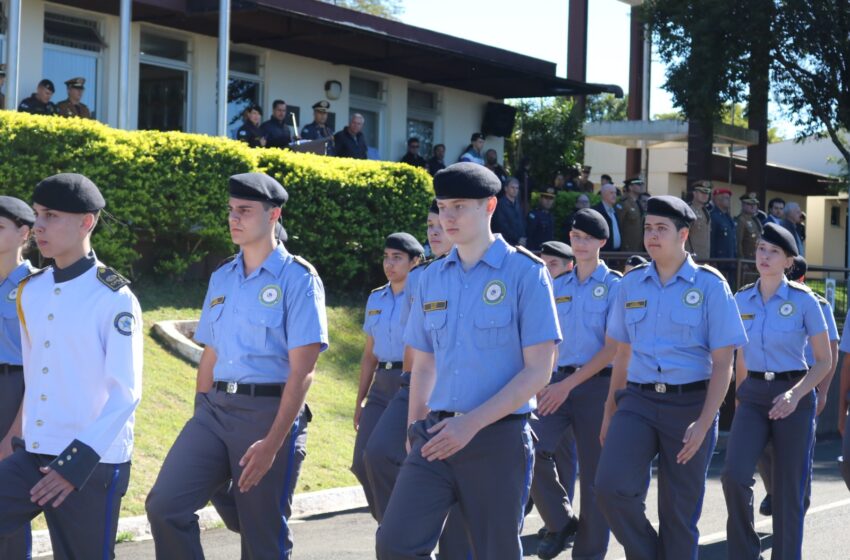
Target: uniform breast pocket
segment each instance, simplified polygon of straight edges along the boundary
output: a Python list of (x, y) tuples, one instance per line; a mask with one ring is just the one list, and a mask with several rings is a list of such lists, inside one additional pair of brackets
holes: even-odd
[(607, 301), (606, 297), (598, 298), (595, 297), (585, 301), (583, 309), (583, 317), (582, 317), (584, 324), (594, 327), (604, 327), (607, 308)]
[(672, 331), (674, 338), (681, 342), (695, 341), (696, 330), (702, 322), (702, 308), (690, 308), (688, 309), (679, 309), (671, 314)]
[(625, 323), (632, 343), (639, 339), (641, 335), (650, 337), (651, 333), (647, 333), (644, 323), (647, 312), (646, 307), (625, 309)]
[(509, 340), (510, 335), (511, 309), (507, 307), (497, 307), (490, 309), (486, 309), (481, 312), (477, 313), (474, 319), (474, 326), (473, 333), (475, 345), (479, 348), (494, 348), (506, 344)]
[(268, 349), (270, 344), (281, 335), (281, 326), (283, 322), (283, 311), (278, 309), (258, 308), (250, 310), (246, 313), (248, 325), (240, 334), (243, 344), (250, 348), (259, 349)]
[(219, 304), (207, 310), (208, 318), (208, 322), (213, 339), (216, 340), (220, 337), (222, 333), (223, 323), (222, 318), (224, 306), (223, 304)]
[(370, 314), (370, 311), (367, 311), (367, 315), (364, 324), (365, 329), (367, 333), (374, 337), (378, 334), (376, 331), (379, 324), (380, 318), (380, 313)]
[(426, 313), (424, 323), (426, 329), (431, 338), (433, 347), (436, 348), (444, 348), (448, 345), (447, 337), (448, 339), (447, 317), (445, 309), (437, 311), (431, 311)]
[(798, 315), (789, 317), (776, 317), (766, 325), (768, 331), (772, 331), (769, 336), (773, 342), (780, 344), (797, 346), (801, 344), (806, 337), (805, 329), (802, 322), (802, 317)]

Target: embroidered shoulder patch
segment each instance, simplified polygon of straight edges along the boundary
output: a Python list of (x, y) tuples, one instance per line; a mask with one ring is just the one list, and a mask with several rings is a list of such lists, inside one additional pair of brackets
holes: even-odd
[(119, 333), (125, 336), (130, 336), (133, 332), (135, 325), (135, 318), (130, 312), (122, 312), (117, 314), (114, 320), (114, 326)]

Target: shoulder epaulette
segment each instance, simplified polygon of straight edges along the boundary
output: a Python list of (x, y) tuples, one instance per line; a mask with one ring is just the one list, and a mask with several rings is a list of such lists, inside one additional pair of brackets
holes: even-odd
[(446, 254), (441, 255), (426, 262), (423, 266), (427, 267), (443, 259), (445, 259), (448, 254), (449, 253), (444, 253)]
[(622, 278), (623, 277), (623, 273), (617, 270), (611, 269), (608, 271), (618, 277)]
[(631, 269), (626, 273), (625, 272), (626, 275), (635, 271), (643, 269), (649, 266), (649, 265), (648, 261), (647, 263), (643, 263), (636, 266)]
[(537, 263), (545, 266), (545, 262), (543, 260), (523, 246), (518, 245), (514, 247), (518, 253), (522, 254)]
[(308, 270), (312, 276), (318, 276), (316, 269), (308, 261), (301, 257), (297, 255), (293, 255), (293, 260)]
[(386, 288), (389, 284), (385, 284), (373, 289), (372, 289), (370, 293), (373, 293), (378, 292)]
[(825, 297), (818, 293), (813, 291), (813, 294), (817, 300), (821, 305), (827, 305), (830, 303), (829, 302)]
[(29, 274), (20, 280), (19, 284), (29, 280), (39, 275), (44, 272), (47, 268), (46, 266), (45, 268), (39, 269), (35, 268), (31, 270)]
[(698, 268), (709, 272), (723, 280), (726, 281), (726, 277), (717, 269), (709, 265), (705, 264), (698, 264)]
[(750, 289), (754, 287), (757, 284), (755, 282), (745, 285), (738, 289), (738, 292), (742, 292)]
[(217, 264), (213, 271), (215, 271), (221, 268), (225, 265), (233, 261), (237, 257), (237, 253), (224, 259)]
[(123, 287), (129, 285), (130, 281), (118, 273), (112, 268), (104, 266), (100, 266), (97, 270), (97, 279), (102, 283), (113, 291), (118, 291)]
[(791, 287), (800, 291), (811, 293), (812, 291), (809, 287), (804, 284), (794, 281), (788, 281), (788, 285)]

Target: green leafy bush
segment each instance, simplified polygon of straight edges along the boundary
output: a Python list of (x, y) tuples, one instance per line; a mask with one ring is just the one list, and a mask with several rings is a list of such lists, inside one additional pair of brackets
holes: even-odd
[(258, 150), (225, 138), (170, 132), (117, 130), (93, 121), (34, 116), (0, 110), (0, 191), (30, 202), (32, 190), (41, 179), (60, 172), (78, 172), (90, 177), (103, 191), (112, 220), (106, 218), (96, 231), (93, 242), (100, 258), (129, 276), (140, 277), (150, 272), (171, 277), (181, 277), (191, 265), (210, 255), (225, 255), (234, 251), (227, 228), (227, 180), (230, 175), (250, 171), (265, 171), (282, 182), (291, 196), (283, 214), (291, 252), (302, 255), (317, 267), (326, 284), (347, 288), (351, 282), (380, 282), (379, 260), (385, 235), (394, 231), (408, 231), (421, 239), (424, 235), (424, 220), (432, 193), (430, 176), (422, 170), (400, 164), (329, 158), (274, 149)]

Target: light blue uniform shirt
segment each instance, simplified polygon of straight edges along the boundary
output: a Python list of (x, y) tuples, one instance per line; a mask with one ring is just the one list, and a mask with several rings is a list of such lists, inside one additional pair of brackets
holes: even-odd
[[(482, 258), (469, 270), (464, 272), (456, 247), (445, 258), (431, 264), (422, 273), (405, 333), (405, 343), (418, 350), (434, 354), (436, 366), (436, 382), (428, 404), (431, 410), (467, 413), (486, 402), (512, 380), (524, 367), (523, 348), (550, 341), (557, 343), (562, 339), (556, 313), (550, 275), (541, 262), (518, 252), (498, 235)], [(526, 413), (534, 409), (536, 404), (533, 398), (515, 412)]]
[(420, 278), (424, 270), (431, 262), (419, 264), (409, 272), (404, 289), (405, 297), (401, 311), (400, 318), (402, 328), (406, 327), (414, 300)]
[[(819, 303), (826, 322), (829, 342), (838, 341), (839, 337), (832, 307), (826, 299), (816, 293), (815, 296)], [(811, 368), (815, 363), (813, 351), (811, 346), (810, 339), (807, 339), (805, 350), (805, 359), (808, 367)]]
[(850, 310), (848, 310), (848, 313), (845, 319), (841, 340), (839, 346), (839, 350), (846, 353), (850, 353)]
[(558, 366), (581, 366), (590, 361), (604, 346), (606, 329), (610, 315), (613, 309), (621, 276), (607, 267), (605, 263), (600, 262), (594, 271), (583, 283), (579, 281), (577, 270), (559, 276), (552, 282), (560, 326), (565, 339), (559, 346)]
[(677, 272), (666, 284), (662, 285), (654, 262), (634, 269), (624, 276), (619, 285), (615, 309), (610, 318), (608, 335), (620, 342), (631, 344), (632, 353), (628, 369), (628, 381), (643, 383), (685, 384), (710, 379), (712, 367), (711, 352), (727, 346), (742, 346), (747, 340), (735, 301), (727, 283), (717, 271), (694, 263), (690, 254)]
[(25, 260), (12, 271), (0, 284), (0, 364), (22, 366), (21, 335), (16, 303), (17, 289), (19, 282), (34, 270), (29, 261)]
[(403, 338), (404, 334), (404, 326), (401, 321), (403, 311), (406, 306), (405, 302), (408, 297), (405, 289), (394, 295), (391, 286), (388, 284), (371, 293), (367, 301), (363, 330), (374, 339), (373, 354), (381, 362), (399, 362), (403, 360), (404, 346)]
[(752, 371), (767, 372), (778, 372), (806, 370), (804, 350), (808, 337), (822, 333), (827, 330), (826, 324), (820, 305), (812, 293), (798, 284), (792, 284), (783, 278), (782, 283), (769, 300), (765, 303), (759, 290), (760, 281), (739, 291), (735, 296), (749, 341), (743, 348), (747, 369)]
[(279, 244), (269, 255), (262, 265), (245, 278), (242, 253), (220, 267), (212, 275), (195, 336), (197, 342), (210, 346), (216, 351), (217, 359), (214, 369), (214, 381), (234, 381), (240, 383), (286, 383), (290, 372), (288, 350), (320, 342), (322, 351), (328, 347), (328, 335), (323, 284), (310, 268), (299, 263), (285, 248), (283, 244)]

